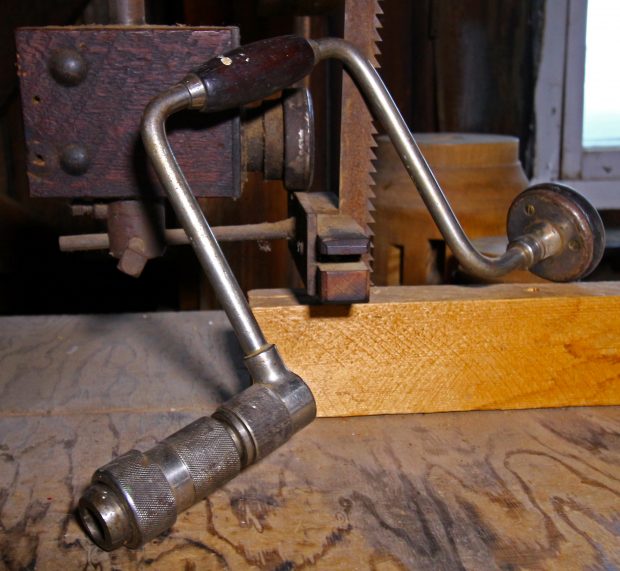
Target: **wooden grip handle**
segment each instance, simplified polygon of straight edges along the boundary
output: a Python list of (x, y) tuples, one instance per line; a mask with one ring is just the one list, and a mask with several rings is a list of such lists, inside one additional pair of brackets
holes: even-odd
[(202, 111), (217, 111), (234, 108), (266, 97), (294, 83), (310, 73), (315, 63), (315, 54), (310, 44), (306, 39), (296, 36), (282, 36), (259, 41), (245, 45), (207, 61), (194, 72), (202, 81), (207, 92), (206, 103)]

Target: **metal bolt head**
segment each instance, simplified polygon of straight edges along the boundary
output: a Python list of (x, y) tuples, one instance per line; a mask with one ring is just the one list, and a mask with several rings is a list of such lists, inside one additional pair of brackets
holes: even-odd
[(77, 86), (84, 81), (88, 71), (88, 64), (80, 53), (73, 49), (63, 48), (54, 51), (51, 56), (48, 65), (49, 72), (56, 81), (60, 84), (69, 87)]
[(540, 261), (529, 270), (533, 273), (551, 281), (563, 282), (578, 280), (590, 274), (601, 260), (605, 246), (605, 230), (600, 216), (594, 207), (579, 193), (567, 186), (555, 183), (542, 183), (529, 188), (515, 198), (508, 213), (507, 230), (509, 241), (514, 241), (526, 235), (541, 224), (549, 225), (561, 236), (563, 249), (554, 255)]
[(84, 174), (88, 169), (90, 165), (90, 157), (88, 151), (84, 145), (73, 143), (66, 145), (62, 150), (59, 159), (61, 167), (66, 173), (75, 176)]

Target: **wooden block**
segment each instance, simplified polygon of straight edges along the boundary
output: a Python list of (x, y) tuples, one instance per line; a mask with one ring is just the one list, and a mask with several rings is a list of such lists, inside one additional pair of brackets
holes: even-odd
[(341, 262), (335, 263), (321, 263), (317, 264), (317, 271), (318, 288), (321, 301), (329, 303), (345, 303), (353, 300), (362, 302), (368, 300), (370, 281), (370, 273), (368, 267), (363, 261), (345, 263)]
[[(132, 28), (116, 26), (24, 28), (17, 31), (18, 65), (26, 141), (28, 149), (28, 172), (31, 194), (38, 197), (103, 198), (141, 198), (163, 193), (156, 176), (148, 166), (139, 131), (143, 110), (152, 98), (178, 81), (203, 62), (238, 45), (238, 28), (204, 28), (145, 26)], [(195, 194), (201, 197), (238, 197), (241, 191), (240, 178), (239, 121), (235, 113), (205, 115), (186, 111), (172, 118), (168, 123), (169, 138), (179, 163)], [(70, 50), (82, 57), (87, 69), (84, 79), (76, 85), (67, 86), (55, 79), (50, 70), (51, 58), (61, 50)], [(90, 165), (84, 174), (69, 174), (61, 167), (61, 156), (67, 145), (80, 145), (87, 151)]]
[(370, 303), (350, 306), (300, 306), (288, 290), (269, 290), (250, 292), (251, 305), (267, 339), (277, 344), (288, 366), (307, 381), (315, 394), (319, 416), (344, 416), (400, 413), (620, 404), (620, 283), (548, 284), (523, 285), (509, 284), (472, 288), (452, 286), (373, 288)]

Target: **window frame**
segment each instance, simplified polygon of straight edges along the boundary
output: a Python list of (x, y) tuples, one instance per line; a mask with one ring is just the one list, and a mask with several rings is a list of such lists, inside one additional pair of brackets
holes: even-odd
[(535, 95), (536, 123), (535, 142), (535, 155), (533, 165), (533, 181), (556, 180), (577, 188), (600, 209), (620, 208), (620, 148), (584, 148), (582, 142), (585, 65), (586, 28), (588, 0), (546, 0), (541, 52)]

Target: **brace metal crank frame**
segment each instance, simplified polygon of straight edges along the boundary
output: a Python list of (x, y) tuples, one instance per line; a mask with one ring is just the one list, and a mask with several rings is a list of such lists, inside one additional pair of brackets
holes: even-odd
[(604, 250), (604, 229), (598, 213), (585, 199), (567, 187), (550, 184), (534, 186), (517, 197), (508, 214), (508, 248), (502, 256), (493, 259), (477, 251), (463, 231), (446, 198), (377, 72), (351, 44), (339, 39), (306, 40), (292, 35), (243, 46), (209, 61), (179, 83), (153, 99), (144, 113), (142, 131), (144, 145), (179, 219), (239, 339), (254, 384), (217, 409), (212, 416), (199, 419), (146, 452), (132, 450), (94, 472), (93, 481), (79, 502), (79, 515), (91, 537), (101, 548), (137, 547), (171, 527), (179, 513), (234, 477), (239, 471), (268, 454), (313, 420), (317, 412), (311, 391), (301, 379), (286, 368), (275, 347), (266, 341), (203, 213), (182, 172), (166, 137), (165, 121), (172, 114), (186, 108), (209, 112), (233, 108), (271, 95), (306, 76), (319, 61), (332, 57), (343, 62), (365, 96), (374, 116), (384, 127), (450, 249), (465, 269), (480, 277), (498, 277), (516, 269), (528, 269), (546, 278), (562, 282), (582, 278), (596, 267)]

